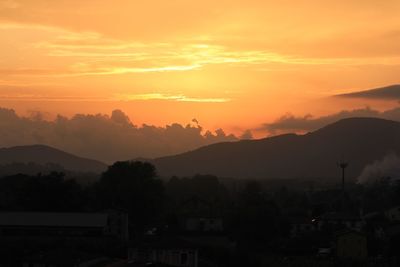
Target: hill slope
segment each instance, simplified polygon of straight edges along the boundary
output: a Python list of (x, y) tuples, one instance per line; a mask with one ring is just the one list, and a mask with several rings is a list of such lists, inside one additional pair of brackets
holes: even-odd
[(351, 162), (347, 171), (349, 177), (355, 178), (360, 174), (365, 165), (382, 158), (389, 153), (396, 152), (400, 155), (400, 122), (371, 118), (352, 118), (339, 121), (314, 132), (304, 135), (289, 134), (257, 140), (251, 140), (227, 143), (221, 143), (208, 146), (189, 152), (177, 155), (155, 159), (153, 162), (162, 176), (176, 175), (180, 176), (193, 175), (199, 173), (213, 174), (223, 177), (252, 178), (318, 178), (329, 179), (341, 175), (335, 163), (343, 157)]
[(43, 165), (49, 163), (54, 163), (63, 166), (66, 170), (82, 172), (94, 172), (98, 173), (103, 171), (108, 167), (104, 163), (94, 160), (82, 158), (62, 151), (48, 146), (40, 145), (32, 145), (30, 146), (20, 146), (0, 149), (0, 164), (21, 163), (28, 163), (30, 162)]

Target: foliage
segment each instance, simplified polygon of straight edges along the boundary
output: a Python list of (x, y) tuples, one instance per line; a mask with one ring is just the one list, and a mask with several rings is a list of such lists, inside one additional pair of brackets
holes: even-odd
[(126, 161), (124, 162), (117, 162), (110, 166), (106, 172), (104, 172), (100, 180), (95, 186), (95, 195), (97, 204), (103, 209), (120, 209), (125, 210), (129, 213), (130, 221), (134, 224), (133, 229), (136, 232), (141, 232), (158, 220), (163, 209), (164, 197), (164, 186), (161, 180), (157, 178), (155, 167), (151, 164), (138, 161)]

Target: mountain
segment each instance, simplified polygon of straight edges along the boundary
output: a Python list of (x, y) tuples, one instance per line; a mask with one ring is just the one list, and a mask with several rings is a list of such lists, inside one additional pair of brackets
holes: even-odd
[(99, 173), (104, 171), (108, 167), (104, 163), (94, 160), (79, 157), (48, 146), (42, 145), (32, 145), (28, 146), (19, 146), (7, 148), (0, 148), (0, 163), (1, 165), (13, 163), (33, 163), (43, 165), (50, 163), (56, 164), (61, 166), (70, 171), (85, 172), (94, 172)]
[(353, 98), (358, 98), (379, 99), (396, 100), (400, 99), (400, 85), (391, 85), (389, 86), (361, 91), (344, 94), (336, 95), (336, 97)]
[(257, 140), (248, 140), (236, 142), (228, 142), (211, 145), (192, 151), (174, 156), (164, 157), (153, 160), (161, 176), (188, 176), (196, 174), (212, 174), (222, 177), (251, 178), (275, 179), (288, 178), (337, 179), (341, 174), (336, 162), (342, 158), (348, 160), (350, 164), (346, 171), (349, 178), (356, 178), (366, 165), (382, 158), (390, 153), (400, 153), (400, 122), (373, 118), (352, 118), (342, 120), (310, 133), (304, 135), (288, 134)]

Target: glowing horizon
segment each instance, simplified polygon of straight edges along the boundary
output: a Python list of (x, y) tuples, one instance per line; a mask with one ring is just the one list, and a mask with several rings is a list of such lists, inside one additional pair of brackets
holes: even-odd
[(317, 116), (336, 112), (346, 108), (351, 109), (369, 106), (379, 109), (393, 107), (398, 103), (378, 103), (364, 100), (348, 102), (342, 101), (325, 101), (332, 95), (399, 83), (400, 57), (400, 17), (400, 2), (392, 0), (382, 2), (354, 0), (324, 1), (311, 0), (293, 3), (293, 1), (189, 1), (177, 0), (171, 1), (151, 0), (142, 2), (123, 0), (112, 1), (100, 0), (81, 1), (17, 0), (0, 0), (0, 106), (14, 109), (21, 114), (35, 110), (56, 114), (71, 115), (78, 113), (109, 113), (115, 109), (120, 109), (139, 122), (162, 125), (177, 121), (183, 123), (197, 117), (207, 129), (223, 128), (236, 133), (249, 129), (254, 129), (266, 122), (275, 120), (288, 113), (304, 116), (310, 113)]

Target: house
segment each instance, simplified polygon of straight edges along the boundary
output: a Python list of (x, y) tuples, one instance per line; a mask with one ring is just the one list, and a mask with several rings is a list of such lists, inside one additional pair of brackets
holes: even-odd
[(336, 231), (344, 229), (356, 231), (360, 232), (364, 228), (366, 224), (362, 217), (357, 214), (352, 214), (337, 212), (331, 212), (323, 214), (320, 218), (317, 219), (317, 225), (319, 230), (328, 229)]
[(391, 256), (398, 257), (399, 253), (400, 243), (400, 223), (398, 222), (392, 222), (387, 225), (386, 225), (384, 229), (387, 245), (388, 251), (387, 249), (386, 253)]
[(184, 231), (191, 232), (202, 232), (200, 233), (212, 232), (214, 233), (223, 232), (224, 229), (223, 222), (222, 218), (215, 217), (190, 217), (188, 218), (184, 218), (182, 221), (182, 227)]
[(99, 266), (100, 264), (104, 264), (110, 260), (105, 257), (97, 257), (99, 256), (83, 252), (79, 250), (67, 249), (49, 249), (30, 254), (25, 256), (24, 259), (20, 259), (22, 267), (60, 267), (69, 266), (82, 267)]
[(391, 221), (400, 221), (400, 206), (396, 206), (389, 209), (384, 212), (386, 218)]
[(340, 259), (347, 260), (362, 261), (366, 259), (368, 255), (367, 244), (367, 237), (363, 234), (359, 232), (350, 230), (344, 230), (336, 234), (336, 247), (337, 257)]
[(293, 237), (297, 237), (306, 234), (311, 233), (317, 230), (318, 230), (317, 223), (315, 219), (304, 217), (298, 217), (296, 218), (292, 218), (291, 221), (291, 236)]
[(7, 266), (11, 262), (16, 264), (16, 266), (39, 266), (43, 267), (52, 266), (88, 266), (91, 264), (111, 255), (126, 255), (127, 250), (128, 232), (128, 218), (126, 213), (111, 211), (106, 213), (82, 213), (38, 212), (0, 212), (0, 247), (3, 252), (0, 262), (0, 266)]
[(1, 239), (16, 239), (20, 238), (37, 239), (58, 239), (62, 238), (77, 239), (85, 239), (111, 237), (124, 241), (128, 241), (128, 218), (126, 214), (117, 212), (101, 213), (70, 213), (48, 212), (0, 212), (0, 235)]
[(179, 238), (159, 237), (153, 237), (129, 246), (128, 253), (128, 261), (133, 264), (144, 264), (148, 265), (153, 264), (165, 264), (170, 266), (183, 267), (198, 267), (198, 250), (195, 246), (188, 242)]

